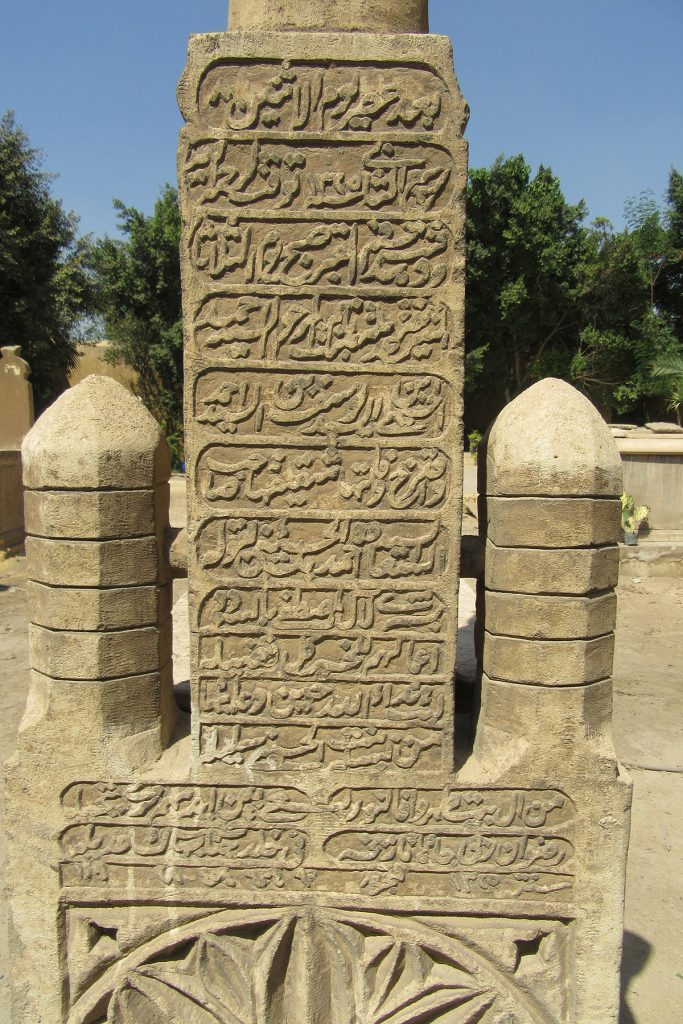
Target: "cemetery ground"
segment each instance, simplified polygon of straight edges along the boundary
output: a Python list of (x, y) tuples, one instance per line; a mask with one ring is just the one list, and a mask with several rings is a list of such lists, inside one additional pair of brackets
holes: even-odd
[[(683, 685), (683, 578), (641, 578), (623, 579), (619, 589), (619, 608), (614, 676), (614, 731), (617, 753), (634, 780), (631, 840), (628, 866), (622, 983), (623, 999), (620, 1024), (675, 1024), (683, 1019)], [(25, 558), (12, 557), (0, 562), (0, 762), (11, 756), (29, 685)], [(0, 1023), (10, 1020), (7, 981), (7, 945), (3, 920), (0, 930)], [(471, 646), (473, 591), (469, 581), (462, 582), (461, 632), (463, 653)], [(184, 524), (184, 479), (177, 477), (172, 480), (172, 525)], [(176, 679), (185, 677), (182, 626), (179, 639)], [(0, 879), (4, 893), (4, 829), (0, 824)], [(175, 598), (182, 609), (186, 581), (178, 581)], [(464, 492), (472, 491), (471, 466)], [(471, 521), (465, 524), (465, 532), (473, 532)]]

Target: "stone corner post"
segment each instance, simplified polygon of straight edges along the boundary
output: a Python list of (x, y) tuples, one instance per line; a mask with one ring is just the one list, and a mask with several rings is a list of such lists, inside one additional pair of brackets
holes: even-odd
[(532, 386), (502, 411), (489, 432), (480, 479), (481, 492), (480, 518), (485, 538), (485, 578), (478, 605), (483, 666), (481, 700), (473, 763), (497, 782), (521, 773), (533, 784), (552, 777), (581, 809), (585, 823), (577, 829), (576, 859), (583, 899), (592, 912), (577, 930), (576, 991), (571, 993), (578, 1020), (614, 1022), (618, 1012), (618, 980), (631, 784), (617, 760), (612, 739), (612, 674), (619, 561), (621, 462), (609, 429), (590, 402), (566, 382), (548, 378)]
[(170, 454), (161, 430), (143, 406), (116, 381), (93, 375), (63, 395), (42, 415), (23, 444), (32, 684), (26, 726), (41, 704), (50, 705), (50, 720), (59, 722), (67, 737), (75, 727), (87, 749), (91, 744), (113, 771), (152, 763), (165, 748), (174, 724), (170, 577), (163, 553), (163, 539), (168, 520)]

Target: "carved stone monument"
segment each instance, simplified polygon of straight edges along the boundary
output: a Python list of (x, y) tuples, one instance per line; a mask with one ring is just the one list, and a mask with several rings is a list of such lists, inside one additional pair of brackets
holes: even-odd
[(0, 349), (0, 450), (20, 450), (23, 439), (33, 425), (34, 417), (32, 385), (29, 380), (30, 368), (28, 364), (20, 355), (20, 346), (6, 346)]
[(541, 382), (505, 409), (489, 436), (481, 491), (485, 576), (480, 580), (481, 704), (473, 753), (454, 741), (458, 694), (454, 693), (461, 512), (465, 145), (466, 108), (455, 79), (448, 40), (426, 35), (426, 2), (272, 3), (246, 1), (232, 8), (229, 33), (193, 37), (179, 95), (185, 121), (179, 153), (183, 238), (192, 711), (177, 722), (170, 690), (168, 636), (167, 452), (158, 430), (132, 398), (112, 382), (90, 377), (42, 417), (25, 444), (29, 510), (33, 684), (17, 754), (8, 768), (14, 1024), (616, 1024), (629, 789), (611, 745), (611, 681), (621, 469), (609, 430), (586, 399), (558, 380)]
[(20, 346), (5, 346), (0, 349), (0, 553), (21, 544), (24, 534), (23, 497), (21, 459), (21, 441), (33, 424), (33, 399), (32, 388), (29, 380), (30, 370), (28, 363), (20, 357)]

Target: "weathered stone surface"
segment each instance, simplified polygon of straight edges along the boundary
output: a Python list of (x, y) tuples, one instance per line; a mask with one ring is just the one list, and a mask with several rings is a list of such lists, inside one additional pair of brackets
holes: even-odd
[(109, 537), (119, 539), (145, 535), (154, 516), (154, 491), (89, 491), (27, 491), (25, 503), (25, 516), (27, 532), (35, 537), (52, 538), (81, 539)]
[[(618, 1019), (617, 983), (630, 786), (616, 764), (611, 735), (611, 679), (619, 530), (616, 496), (621, 492), (621, 473), (611, 433), (582, 396), (566, 385), (547, 380), (529, 389), (503, 410), (485, 440), (479, 475), (482, 534), (487, 535), (484, 582), (478, 589), (479, 641), (483, 671), (474, 755), (458, 776), (464, 781), (487, 775), (493, 785), (520, 776), (547, 778), (549, 764), (586, 815), (573, 833), (576, 876), (586, 898), (587, 918), (576, 922), (577, 949), (570, 988), (577, 995), (573, 1019), (590, 1024)], [(605, 858), (604, 838), (612, 853)]]
[(136, 586), (156, 583), (160, 575), (158, 545), (155, 537), (146, 537), (123, 540), (100, 541), (92, 540), (55, 540), (27, 537), (26, 542), (27, 555), (35, 567), (35, 581), (48, 584), (57, 583), (64, 586), (85, 587)]
[(229, 0), (229, 29), (236, 32), (259, 30), (273, 31), (300, 30), (348, 30), (397, 33), (428, 32), (428, 0), (347, 0), (342, 5), (332, 0)]
[(487, 534), (490, 541), (498, 547), (511, 546), (549, 548), (574, 548), (605, 545), (613, 542), (619, 531), (621, 511), (620, 501), (616, 499), (597, 500), (590, 498), (499, 498), (493, 497), (488, 499), (488, 519)]
[[(138, 400), (117, 382), (104, 377), (91, 376), (63, 394), (40, 418), (23, 443), (24, 484), (27, 489), (97, 489), (148, 489), (155, 483), (163, 483), (169, 479), (171, 466), (168, 446), (155, 421)], [(111, 437), (114, 430), (118, 432), (121, 444), (116, 445)], [(133, 435), (127, 428), (131, 422), (138, 427)]]
[(665, 421), (649, 422), (645, 424), (646, 428), (654, 433), (671, 434), (683, 434), (683, 427), (673, 423)]
[(620, 497), (622, 485), (621, 464), (608, 426), (591, 403), (567, 383), (550, 378), (538, 382), (524, 392), (500, 414), (491, 430), (488, 449), (487, 483), (489, 496), (503, 496)]
[[(178, 156), (184, 233), (181, 252), (188, 333), (185, 361), (189, 492), (188, 517), (194, 744), (202, 770), (251, 769), (350, 774), (375, 768), (399, 779), (414, 769), (430, 775), (452, 768), (453, 705), (448, 683), (455, 669), (456, 603), (462, 491), (462, 325), (466, 148), (460, 133), (467, 111), (454, 79), (448, 41), (424, 36), (402, 38), (399, 51), (388, 36), (351, 34), (228, 35), (194, 37), (178, 97), (186, 120)], [(301, 694), (300, 710), (292, 715), (280, 707), (290, 689)]]
[(490, 678), (504, 681), (551, 686), (574, 686), (599, 681), (610, 677), (614, 652), (614, 634), (586, 640), (541, 640), (524, 639), (487, 633), (484, 648), (484, 671)]
[[(532, 641), (491, 633), (496, 614), (478, 626), (486, 666), (531, 677), (532, 685), (485, 679), (474, 755), (453, 746), (461, 507), (465, 145), (466, 108), (455, 81), (447, 40), (403, 32), (414, 4), (233, 6), (231, 25), (282, 29), (291, 13), (297, 29), (385, 26), (397, 33), (261, 31), (194, 37), (178, 97), (187, 123), (179, 143), (189, 510), (186, 536), (164, 535), (165, 511), (160, 506), (141, 537), (32, 538), (30, 558), (50, 558), (49, 587), (34, 582), (36, 659), (64, 681), (36, 673), (18, 754), (9, 770), (15, 1024), (140, 1024), (185, 1022), (311, 1024), (452, 1022), (475, 1024), (615, 1024), (629, 784), (620, 774), (609, 735), (611, 684), (588, 681), (598, 660), (609, 675), (610, 630), (601, 638)], [(582, 549), (529, 548), (491, 502), (491, 533), (510, 538), (507, 548), (489, 543), (480, 595), (542, 583), (556, 596), (560, 567), (566, 594), (598, 591), (596, 606), (613, 583), (614, 559), (603, 500), (614, 497), (613, 459), (588, 414), (589, 443), (577, 461), (567, 420), (588, 415), (569, 393), (561, 393), (559, 423), (551, 422), (547, 392), (540, 420), (523, 396), (488, 440), (491, 465), (507, 450), (506, 479), (521, 481), (527, 464), (514, 438), (535, 435), (536, 462), (557, 451), (557, 467), (532, 475), (530, 489), (511, 492), (534, 520), (534, 543), (558, 539), (532, 510), (547, 477), (566, 515), (581, 522)], [(186, 545), (191, 636), (191, 721), (174, 722), (163, 618), (147, 623), (149, 591), (166, 587), (169, 553), (182, 573)], [(110, 445), (127, 432), (95, 412), (83, 466), (72, 459), (63, 487), (82, 492), (81, 469), (97, 490), (152, 490), (160, 436), (149, 430), (138, 484), (121, 475), (133, 448), (114, 458)], [(100, 619), (111, 598), (88, 601), (79, 617), (54, 609), (59, 551), (75, 591), (128, 589), (141, 614), (115, 629)], [(31, 479), (47, 492), (60, 489), (42, 463), (56, 448), (51, 437), (31, 446)], [(540, 600), (527, 608), (531, 637), (560, 626)], [(88, 529), (111, 523), (105, 503), (93, 503)], [(105, 554), (116, 560), (120, 582), (103, 587)], [(80, 576), (75, 555), (99, 547)], [(102, 680), (123, 667), (139, 674)], [(484, 488), (483, 501), (509, 494)], [(156, 672), (139, 668), (156, 653)]]
[(20, 346), (5, 346), (0, 349), (0, 451), (20, 449), (24, 437), (32, 427), (34, 415), (32, 386), (29, 380), (30, 368), (27, 362), (20, 357)]
[(0, 349), (0, 552), (20, 545), (24, 536), (22, 472), (20, 451), (23, 438), (33, 423), (33, 405), (32, 388), (29, 380), (30, 370), (28, 365), (19, 355), (20, 349), (16, 346), (6, 346)]
[(500, 636), (506, 635), (532, 639), (563, 640), (584, 639), (604, 635), (614, 630), (616, 618), (616, 594), (610, 592), (590, 597), (581, 596), (535, 595), (489, 591), (486, 598), (486, 623), (489, 631)]
[(153, 625), (168, 618), (171, 613), (171, 588), (164, 586), (125, 586), (102, 589), (95, 586), (86, 588), (45, 585), (31, 580), (26, 588), (33, 623), (57, 630), (107, 631)]
[(498, 548), (489, 541), (486, 548), (485, 563), (486, 586), (490, 589), (514, 593), (582, 595), (605, 590), (616, 585), (619, 566), (619, 553), (616, 547), (563, 549), (517, 548)]
[(565, 687), (547, 688), (491, 679), (484, 674), (482, 681), (482, 706), (475, 743), (475, 757), (484, 765), (498, 764), (501, 773), (508, 771), (517, 763), (540, 771), (549, 751), (554, 751), (558, 763), (574, 764), (581, 748), (591, 747), (591, 761), (597, 753), (598, 773), (613, 783), (615, 758), (612, 736), (612, 686), (609, 680), (599, 681), (583, 687)]
[(163, 630), (168, 629), (168, 623), (158, 628), (152, 627), (104, 632), (78, 632), (49, 629), (34, 625), (30, 626), (30, 638), (32, 653), (32, 665), (37, 671), (56, 679), (103, 680), (152, 672), (159, 666), (159, 645), (164, 643)]
[(11, 548), (22, 543), (24, 534), (23, 495), (21, 451), (11, 450), (9, 451), (0, 451), (0, 548)]
[[(114, 382), (90, 378), (57, 400), (29, 433), (24, 444), (29, 529), (40, 535), (27, 538), (32, 677), (27, 707), (20, 729), (17, 753), (7, 767), (11, 931), (13, 947), (13, 1021), (62, 1024), (69, 1014), (64, 998), (65, 917), (57, 904), (61, 791), (77, 776), (130, 777), (151, 767), (168, 744), (176, 721), (172, 674), (168, 572), (162, 561), (162, 533), (168, 517), (167, 447), (161, 431), (141, 405)], [(90, 881), (104, 881), (105, 874), (96, 870)], [(94, 849), (85, 834), (81, 850)]]

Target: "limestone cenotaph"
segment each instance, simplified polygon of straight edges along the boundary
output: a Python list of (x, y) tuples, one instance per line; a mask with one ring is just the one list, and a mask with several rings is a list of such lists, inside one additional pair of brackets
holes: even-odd
[[(428, 34), (426, 0), (233, 0), (228, 33), (194, 36), (178, 95), (185, 123), (180, 142), (188, 529), (168, 550), (168, 451), (160, 430), (136, 400), (111, 380), (90, 376), (40, 418), (24, 444), (33, 681), (16, 754), (7, 767), (13, 1024), (616, 1024), (630, 783), (615, 759), (611, 736), (611, 682), (622, 468), (608, 428), (587, 400), (561, 381), (541, 381), (506, 407), (491, 430), (481, 457), (480, 543), (461, 552), (464, 253), (467, 109), (455, 78), (449, 40)], [(478, 576), (480, 675), (472, 747), (455, 730), (464, 710), (455, 686), (458, 587), (462, 572)], [(170, 655), (170, 580), (187, 571), (192, 655), (191, 714), (175, 708)]]

